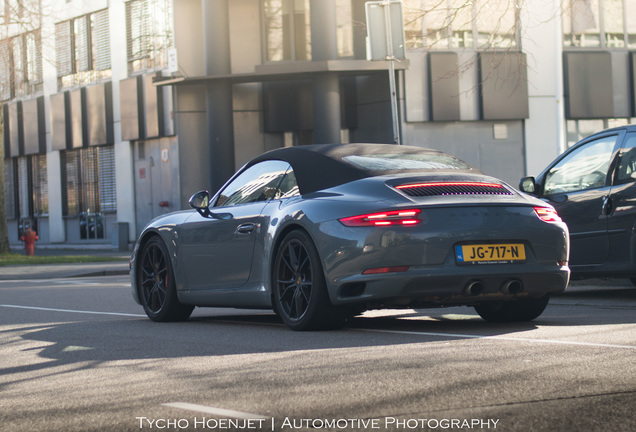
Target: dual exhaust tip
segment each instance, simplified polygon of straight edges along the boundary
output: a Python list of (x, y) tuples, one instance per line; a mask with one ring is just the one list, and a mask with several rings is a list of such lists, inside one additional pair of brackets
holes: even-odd
[[(523, 290), (523, 284), (520, 280), (516, 279), (512, 279), (503, 283), (499, 291), (506, 295), (515, 295), (521, 293)], [(464, 290), (467, 295), (471, 296), (475, 296), (479, 295), (483, 293), (485, 289), (485, 284), (479, 280), (475, 280), (468, 283)]]

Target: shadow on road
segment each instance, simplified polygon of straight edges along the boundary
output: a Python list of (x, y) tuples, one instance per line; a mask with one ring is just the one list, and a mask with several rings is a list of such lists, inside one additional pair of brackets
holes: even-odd
[[(17, 326), (0, 332), (18, 334), (21, 340), (30, 342), (28, 350), (38, 350), (38, 357), (50, 360), (28, 365), (0, 368), (0, 375), (8, 376), (16, 373), (37, 371), (61, 365), (76, 365), (78, 369), (90, 367), (103, 362), (188, 357), (223, 356), (366, 347), (435, 342), (457, 339), (425, 333), (466, 333), (496, 335), (530, 330), (536, 327), (531, 323), (504, 325), (487, 324), (476, 316), (468, 316), (455, 320), (449, 319), (440, 314), (438, 318), (425, 317), (423, 313), (412, 311), (389, 317), (355, 318), (341, 331), (295, 332), (289, 329), (272, 312), (252, 311), (240, 311), (212, 309), (209, 316), (203, 308), (198, 315), (183, 323), (156, 323), (143, 318), (97, 317), (86, 315), (76, 322), (30, 324), (23, 321), (28, 318), (18, 311), (3, 311), (14, 315)], [(373, 331), (378, 329), (400, 332), (391, 334)]]
[[(11, 333), (13, 337), (5, 345), (16, 344), (15, 334), (28, 343), (28, 350), (38, 350), (38, 357), (49, 360), (28, 365), (0, 368), (0, 376), (42, 370), (53, 366), (68, 365), (64, 373), (110, 361), (144, 360), (152, 361), (170, 358), (218, 356), (322, 350), (429, 343), (457, 340), (459, 335), (494, 336), (528, 332), (538, 327), (622, 324), (635, 322), (632, 310), (636, 309), (636, 289), (612, 288), (600, 291), (580, 290), (555, 297), (542, 316), (531, 323), (489, 323), (480, 319), (471, 308), (458, 308), (396, 311), (375, 317), (373, 312), (354, 318), (341, 331), (303, 332), (292, 332), (271, 312), (224, 309), (198, 309), (190, 320), (180, 323), (156, 323), (144, 318), (82, 315), (72, 316), (77, 321), (56, 323), (33, 322), (31, 317), (17, 310), (3, 310), (5, 327), (0, 333)], [(620, 308), (622, 304), (629, 310), (624, 315), (601, 309)], [(611, 306), (602, 306), (608, 299)]]

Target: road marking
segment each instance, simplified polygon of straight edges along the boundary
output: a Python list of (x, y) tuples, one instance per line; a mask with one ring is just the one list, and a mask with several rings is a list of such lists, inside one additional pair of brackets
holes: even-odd
[(174, 402), (172, 403), (167, 403), (161, 404), (169, 407), (178, 408), (191, 411), (201, 412), (225, 418), (230, 417), (240, 419), (261, 419), (265, 420), (271, 417), (237, 411), (212, 407), (182, 402)]
[(394, 334), (413, 335), (425, 336), (446, 337), (464, 339), (488, 339), (503, 340), (519, 342), (528, 342), (550, 344), (572, 345), (594, 347), (627, 349), (636, 350), (636, 346), (628, 345), (619, 345), (598, 343), (584, 342), (569, 341), (545, 339), (534, 339), (503, 336), (472, 335), (468, 334), (441, 333), (433, 332), (402, 331), (396, 330), (366, 329), (353, 329), (358, 331)]
[[(365, 332), (422, 336), (444, 337), (462, 339), (488, 339), (549, 344), (555, 344), (581, 346), (604, 348), (611, 348), (636, 350), (636, 345), (622, 345), (558, 340), (546, 339), (537, 339), (521, 338), (505, 336), (495, 336), (429, 332), (408, 331), (373, 329), (359, 329), (353, 328), (350, 330)], [(50, 308), (26, 306), (0, 304), (0, 307), (55, 312), (115, 316), (136, 317), (146, 318), (146, 314), (138, 314), (107, 312), (77, 310)], [(240, 321), (230, 321), (236, 323)]]
[(102, 315), (115, 316), (138, 317), (146, 317), (146, 314), (136, 314), (122, 313), (108, 312), (94, 311), (76, 310), (64, 309), (50, 308), (38, 307), (26, 306), (12, 305), (0, 304), (0, 307), (9, 308), (34, 310), (55, 312), (74, 313), (83, 314)]

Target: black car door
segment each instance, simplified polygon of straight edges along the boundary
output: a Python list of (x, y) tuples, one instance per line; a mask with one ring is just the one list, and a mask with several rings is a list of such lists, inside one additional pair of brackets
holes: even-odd
[(571, 244), (570, 263), (571, 267), (603, 264), (608, 259), (609, 253), (608, 219), (608, 200), (611, 189), (611, 171), (623, 131), (616, 131), (605, 135), (595, 137), (574, 147), (561, 158), (543, 175), (543, 195), (556, 209), (569, 228)]
[(614, 266), (616, 271), (625, 270), (632, 270), (632, 237), (635, 229), (636, 219), (636, 133), (631, 132), (625, 135), (619, 154), (619, 158), (615, 171), (613, 185), (605, 207), (608, 215), (608, 230), (610, 246), (610, 257), (607, 263)]

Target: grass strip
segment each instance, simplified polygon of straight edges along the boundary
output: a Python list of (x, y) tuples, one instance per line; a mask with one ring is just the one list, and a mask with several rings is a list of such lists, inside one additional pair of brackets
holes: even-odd
[(57, 264), (89, 263), (94, 262), (118, 262), (125, 261), (125, 258), (103, 256), (81, 255), (40, 256), (27, 256), (15, 253), (10, 253), (8, 254), (0, 254), (0, 266), (19, 265)]

